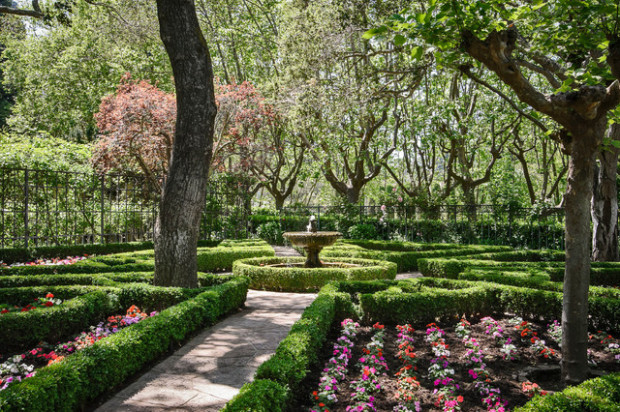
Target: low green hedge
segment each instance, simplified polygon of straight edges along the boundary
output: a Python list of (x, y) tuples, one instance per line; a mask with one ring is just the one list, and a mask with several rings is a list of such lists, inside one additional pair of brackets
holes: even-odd
[(50, 291), (57, 298), (62, 299), (63, 303), (54, 307), (23, 312), (10, 313), (0, 316), (0, 353), (31, 349), (41, 341), (53, 343), (79, 333), (109, 315), (120, 312), (135, 304), (143, 311), (161, 310), (193, 297), (205, 290), (154, 286), (142, 283), (131, 283), (118, 287), (68, 286), (41, 286), (0, 289), (0, 302), (23, 306), (32, 302), (34, 298), (41, 297)]
[[(425, 258), (418, 261), (420, 272), (425, 276), (450, 278), (455, 279), (468, 268), (475, 269), (488, 269), (530, 271), (540, 273), (545, 272), (550, 280), (557, 282), (563, 281), (565, 271), (564, 262), (560, 261), (518, 261), (511, 258), (524, 256), (523, 252), (518, 251), (510, 254), (492, 255), (478, 255), (475, 260), (456, 258)], [(590, 282), (591, 285), (616, 287), (620, 285), (620, 262), (592, 262)], [(530, 251), (525, 256), (531, 258), (540, 258), (541, 254)], [(497, 261), (488, 259), (492, 256), (506, 259), (508, 255), (512, 260)], [(560, 252), (552, 251), (551, 256), (559, 260), (562, 256)], [(543, 256), (550, 257), (546, 251)]]
[(246, 276), (251, 279), (250, 288), (258, 289), (293, 292), (302, 292), (315, 291), (330, 281), (339, 280), (360, 280), (383, 279), (394, 279), (396, 275), (396, 265), (391, 262), (362, 259), (340, 258), (323, 259), (323, 262), (338, 262), (361, 265), (361, 267), (342, 268), (326, 267), (308, 269), (300, 267), (270, 267), (266, 265), (285, 263), (303, 263), (306, 259), (299, 257), (286, 258), (278, 257), (271, 258), (254, 258), (235, 261), (233, 268), (233, 274), (240, 276)]
[[(502, 246), (472, 245), (454, 245), (448, 248), (443, 245), (434, 248), (426, 249), (424, 245), (408, 242), (352, 241), (338, 243), (334, 246), (326, 248), (322, 251), (322, 256), (329, 257), (348, 257), (383, 260), (396, 263), (398, 272), (414, 271), (418, 270), (418, 260), (431, 257), (466, 256), (484, 254), (490, 252), (498, 252), (510, 250), (510, 247)], [(411, 247), (414, 250), (403, 250), (407, 247)]]
[(514, 410), (516, 412), (554, 412), (558, 411), (567, 412), (574, 412), (593, 411), (602, 412), (606, 411), (611, 412), (616, 412), (620, 411), (620, 372), (607, 375), (586, 381), (577, 386), (570, 387), (561, 392), (557, 392), (553, 394), (544, 396), (537, 396), (531, 400), (525, 405)]
[(56, 364), (40, 369), (35, 376), (13, 385), (0, 393), (0, 410), (13, 411), (70, 411), (83, 409), (95, 398), (111, 390), (168, 351), (171, 345), (186, 338), (194, 331), (206, 325), (211, 325), (226, 312), (243, 304), (247, 295), (248, 279), (236, 277), (225, 283), (204, 291), (193, 298), (182, 302), (163, 311), (159, 314), (123, 330), (84, 349)]
[(563, 267), (563, 262), (528, 262), (481, 260), (479, 255), (473, 259), (451, 258), (426, 258), (418, 260), (420, 272), (425, 276), (434, 277), (442, 277), (454, 279), (467, 268), (495, 268), (503, 270), (508, 269), (516, 269), (525, 270), (532, 269), (547, 270), (559, 267)]
[[(428, 278), (420, 278), (386, 283), (387, 289), (371, 293), (361, 294), (360, 299), (361, 307), (368, 320), (382, 321), (388, 323), (425, 323), (443, 319), (456, 319), (462, 315), (473, 316), (510, 312), (526, 318), (544, 318), (549, 321), (561, 318), (562, 308), (562, 296), (561, 285), (555, 284), (557, 291), (512, 286), (486, 282)], [(592, 288), (588, 301), (589, 305), (589, 326), (591, 330), (606, 330), (613, 334), (620, 332), (620, 292), (602, 288)]]
[(35, 346), (41, 341), (46, 341), (54, 344), (62, 339), (81, 332), (85, 328), (100, 321), (113, 312), (119, 310), (118, 300), (109, 297), (105, 291), (94, 291), (65, 301), (60, 305), (43, 309), (44, 308), (23, 312), (8, 313), (0, 316), (0, 353), (10, 353), (30, 349)]
[[(48, 275), (26, 276), (0, 276), (0, 288), (12, 288), (17, 287), (40, 286), (82, 285), (105, 286), (115, 286), (122, 287), (122, 283), (145, 283), (152, 284), (153, 278), (153, 272), (118, 273), (113, 272), (109, 273), (85, 274), (70, 274)], [(198, 272), (199, 287), (205, 287), (223, 283), (227, 279), (227, 275), (217, 275), (202, 273)]]
[[(620, 287), (620, 262), (594, 262), (591, 264), (590, 279), (590, 284), (593, 285), (616, 287)], [(549, 267), (547, 270), (551, 280), (559, 282), (563, 282), (565, 271), (565, 269), (562, 265), (557, 267)]]
[(0, 260), (8, 264), (31, 261), (36, 259), (45, 258), (63, 258), (67, 256), (103, 254), (119, 253), (147, 249), (153, 248), (153, 242), (134, 242), (130, 243), (89, 244), (68, 246), (47, 246), (28, 249), (23, 248), (5, 249), (0, 249)]
[[(67, 256), (96, 255), (110, 254), (137, 251), (148, 249), (153, 249), (153, 242), (147, 242), (110, 243), (102, 244), (89, 244), (62, 246), (44, 246), (31, 248), (27, 249), (23, 248), (12, 248), (0, 249), (0, 260), (7, 264), (31, 261), (38, 259), (49, 258), (63, 258)], [(216, 246), (221, 242), (218, 240), (201, 240), (197, 243), (199, 247), (212, 247)]]
[[(461, 273), (458, 278), (462, 280), (485, 281), (520, 287), (526, 287), (558, 292), (563, 292), (563, 283), (550, 281), (549, 276), (546, 272), (533, 270), (525, 271), (517, 269), (500, 271), (495, 269), (485, 268), (470, 268)], [(620, 299), (620, 289), (598, 286), (589, 286), (589, 297), (596, 297), (615, 298)]]
[(289, 390), (284, 386), (272, 380), (257, 379), (252, 382), (244, 384), (239, 393), (230, 401), (226, 405), (220, 412), (280, 412), (285, 410)]
[[(71, 265), (20, 266), (8, 268), (0, 268), (0, 276), (19, 275), (24, 276), (54, 274), (89, 274), (107, 272), (116, 272), (120, 273), (150, 271), (154, 271), (154, 251), (150, 249), (129, 253), (123, 253), (101, 256), (95, 256)], [(244, 240), (242, 241), (223, 241), (218, 247), (199, 247), (197, 251), (197, 258), (198, 270), (202, 272), (227, 271), (232, 270), (232, 263), (238, 259), (263, 256), (275, 256), (274, 250), (265, 242), (261, 240)]]
[(50, 265), (28, 266), (20, 266), (8, 268), (0, 268), (0, 276), (22, 275), (20, 276), (39, 275), (62, 274), (70, 273), (75, 274), (81, 273), (84, 274), (89, 274), (105, 272), (130, 272), (153, 271), (154, 267), (153, 261), (146, 261), (135, 263), (135, 258), (127, 258), (130, 263), (121, 264), (119, 259), (110, 259), (112, 258), (103, 259), (113, 263), (111, 266), (103, 261), (93, 259), (102, 259), (100, 258), (94, 258), (81, 261), (71, 265)]
[(244, 245), (226, 247), (208, 248), (198, 248), (198, 270), (204, 272), (231, 271), (233, 264), (236, 260), (257, 257), (274, 257), (275, 253), (272, 247), (265, 242), (259, 243), (255, 242)]

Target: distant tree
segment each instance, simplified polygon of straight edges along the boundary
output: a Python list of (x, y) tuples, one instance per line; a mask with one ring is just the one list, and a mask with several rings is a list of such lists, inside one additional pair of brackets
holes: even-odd
[[(218, 113), (216, 117), (211, 170), (234, 172), (249, 170), (248, 147), (252, 141), (256, 139), (261, 130), (273, 122), (275, 117), (275, 112), (272, 106), (265, 103), (265, 99), (252, 83), (246, 81), (239, 84), (235, 83), (229, 84), (216, 84), (216, 100), (218, 107)], [(237, 154), (236, 162), (226, 165), (226, 160)]]
[(95, 145), (92, 162), (99, 171), (107, 172), (111, 170), (127, 172), (143, 172), (155, 189), (161, 190), (161, 178), (167, 173), (173, 144), (176, 115), (176, 103), (174, 95), (162, 91), (145, 81), (135, 82), (129, 74), (125, 74), (114, 94), (107, 96), (102, 100), (99, 111), (95, 116), (99, 133), (99, 139)]

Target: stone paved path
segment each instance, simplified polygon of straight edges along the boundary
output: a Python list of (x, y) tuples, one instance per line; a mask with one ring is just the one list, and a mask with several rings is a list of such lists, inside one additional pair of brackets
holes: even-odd
[[(278, 344), (287, 334), (293, 323), (299, 319), (305, 307), (315, 299), (316, 294), (278, 293), (251, 290), (248, 294), (245, 308), (199, 334), (172, 355), (155, 366), (96, 410), (100, 412), (134, 411), (139, 412), (182, 411), (217, 411), (238, 392), (243, 384), (252, 380), (256, 368), (273, 354)], [(277, 255), (295, 252), (292, 248), (288, 250), (276, 251)]]

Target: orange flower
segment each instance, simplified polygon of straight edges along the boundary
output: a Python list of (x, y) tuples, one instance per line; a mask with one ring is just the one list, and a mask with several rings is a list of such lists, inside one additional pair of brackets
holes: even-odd
[(463, 398), (460, 394), (457, 398), (457, 400), (460, 404), (461, 403), (463, 402)]

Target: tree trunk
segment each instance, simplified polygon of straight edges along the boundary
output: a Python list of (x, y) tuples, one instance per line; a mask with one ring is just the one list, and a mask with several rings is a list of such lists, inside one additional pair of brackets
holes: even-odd
[[(592, 261), (619, 261), (618, 238), (618, 211), (617, 184), (616, 180), (619, 149), (612, 147), (608, 150), (601, 150), (599, 153), (600, 167), (595, 167), (594, 186), (591, 207), (591, 211), (593, 223), (592, 250)], [(613, 140), (620, 140), (620, 125), (612, 124), (608, 131), (609, 138)]]
[(286, 198), (286, 197), (281, 195), (280, 193), (272, 192), (273, 198), (274, 196), (276, 210), (280, 210), (283, 208)]
[(352, 187), (347, 187), (346, 193), (346, 197), (347, 201), (351, 204), (355, 204), (359, 201), (361, 189), (354, 186)]
[(565, 223), (566, 243), (566, 261), (563, 296), (562, 329), (562, 378), (569, 383), (581, 382), (586, 379), (588, 374), (587, 355), (588, 334), (587, 329), (588, 303), (588, 293), (590, 278), (590, 200), (592, 196), (592, 190), (597, 142), (601, 142), (605, 128), (605, 117), (601, 120), (583, 123), (572, 128), (571, 156), (569, 160), (569, 167), (565, 200), (566, 219)]
[(160, 209), (155, 228), (155, 264), (154, 285), (165, 286), (197, 287), (197, 244), (201, 214), (205, 203), (208, 166), (210, 162), (216, 109), (213, 82), (213, 75), (209, 51), (200, 29), (193, 0), (157, 0), (157, 6), (161, 37), (171, 62), (175, 82), (177, 102), (177, 116), (175, 136), (169, 170), (162, 193)]
[(477, 212), (474, 187), (464, 183), (463, 182), (462, 187), (464, 194), (464, 198), (466, 205), (466, 211), (469, 222), (477, 222)]

